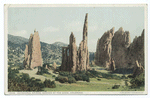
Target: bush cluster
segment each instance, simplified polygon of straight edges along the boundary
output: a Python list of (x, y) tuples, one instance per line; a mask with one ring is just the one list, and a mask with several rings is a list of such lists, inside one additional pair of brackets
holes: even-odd
[(35, 79), (34, 77), (30, 78), (29, 75), (30, 74), (21, 73), (23, 74), (17, 75), (17, 73), (19, 73), (18, 69), (13, 69), (9, 68), (8, 71), (8, 91), (42, 91), (42, 90), (44, 87), (48, 87), (53, 88), (57, 86), (55, 85), (54, 81), (49, 84), (50, 85), (52, 86), (46, 86), (48, 85), (44, 86), (46, 85), (39, 79)]
[(64, 76), (58, 76), (56, 79), (56, 81), (60, 81), (58, 82), (62, 83), (68, 82), (68, 77)]
[(35, 74), (39, 75), (43, 75), (44, 73), (47, 74), (51, 74), (47, 71), (49, 70), (44, 67), (40, 67), (39, 65), (37, 73)]
[(135, 87), (144, 86), (145, 84), (145, 77), (144, 73), (143, 73), (139, 75), (134, 78), (131, 79), (130, 83), (132, 84), (131, 87)]
[(76, 81), (74, 77), (70, 76), (68, 76), (68, 83), (76, 83)]
[(66, 83), (64, 82), (72, 83), (76, 83), (76, 81), (80, 80), (90, 82), (90, 81), (89, 77), (85, 71), (79, 71), (81, 72), (77, 72), (73, 74), (74, 73), (68, 72), (59, 72), (59, 76), (55, 78), (55, 80), (60, 82), (61, 83)]
[(74, 78), (78, 81), (79, 80), (90, 82), (90, 81), (89, 77), (87, 73), (83, 71), (80, 71), (74, 74)]
[(45, 79), (44, 84), (45, 87), (51, 88), (55, 88), (56, 86), (55, 81), (52, 81), (48, 79)]
[(117, 89), (121, 86), (119, 85), (115, 85), (111, 88), (113, 89)]

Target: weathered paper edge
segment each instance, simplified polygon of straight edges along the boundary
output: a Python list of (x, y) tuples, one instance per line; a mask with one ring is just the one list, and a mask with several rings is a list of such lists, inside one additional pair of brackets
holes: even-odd
[[(79, 95), (84, 94), (84, 95), (88, 94), (92, 95), (93, 93), (94, 95), (101, 94), (109, 94), (114, 95), (112, 94), (127, 95), (139, 95), (148, 94), (148, 5), (146, 4), (4, 4), (4, 94), (7, 95), (28, 95), (49, 95), (53, 94), (60, 95), (68, 95), (66, 94), (73, 95)], [(7, 62), (8, 54), (7, 56), (8, 49), (7, 51), (8, 45), (8, 40), (7, 36), (8, 32), (8, 24), (7, 26), (8, 18), (8, 8), (10, 7), (142, 7), (146, 8), (144, 10), (145, 20), (144, 18), (145, 36), (144, 42), (145, 48), (145, 70), (145, 91), (79, 91), (69, 91), (71, 92), (65, 91), (60, 91), (50, 92), (52, 91), (46, 92), (43, 91), (39, 92), (8, 92), (8, 75), (7, 70), (8, 66)]]

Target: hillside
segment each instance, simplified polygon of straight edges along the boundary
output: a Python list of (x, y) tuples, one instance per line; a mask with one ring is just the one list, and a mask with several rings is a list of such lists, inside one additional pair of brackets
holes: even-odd
[[(20, 65), (21, 63), (21, 66), (24, 58), (24, 55), (25, 45), (28, 44), (28, 40), (29, 39), (18, 36), (15, 36), (8, 34), (8, 61), (9, 65)], [(40, 42), (41, 44), (41, 49), (42, 53), (43, 63), (51, 63), (51, 65), (54, 61), (59, 65), (60, 65), (62, 60), (62, 49), (61, 47), (67, 46), (67, 44), (60, 42), (56, 42), (52, 44), (44, 43), (45, 42)], [(92, 52), (88, 53), (90, 54), (90, 61), (94, 60), (94, 53)]]

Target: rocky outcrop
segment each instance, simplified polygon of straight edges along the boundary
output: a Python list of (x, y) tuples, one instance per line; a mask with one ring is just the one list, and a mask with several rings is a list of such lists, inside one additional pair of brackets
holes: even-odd
[(133, 66), (136, 65), (135, 61), (137, 60), (144, 68), (145, 63), (144, 65), (144, 31), (143, 29), (141, 36), (138, 37), (136, 36), (128, 49), (129, 53), (128, 51), (129, 59), (128, 60), (131, 67), (135, 67)]
[(57, 65), (54, 61), (53, 66), (54, 70), (56, 70)]
[[(116, 34), (110, 33), (110, 31), (105, 32), (101, 38), (97, 40), (97, 47), (95, 55), (95, 63), (96, 65), (105, 67), (109, 70), (115, 71), (113, 70), (117, 69), (132, 69), (137, 65), (136, 60), (144, 67), (144, 29), (140, 37), (135, 37), (135, 38), (131, 44), (130, 35), (131, 34), (127, 31), (124, 32), (123, 28), (122, 27), (117, 31), (114, 33)], [(114, 31), (113, 28), (112, 31)]]
[(115, 72), (116, 66), (115, 68), (115, 63), (112, 57), (109, 64), (109, 65), (107, 69), (113, 72), (114, 70)]
[(75, 73), (75, 72), (80, 70), (81, 71), (85, 70), (85, 71), (89, 69), (89, 54), (87, 44), (88, 23), (87, 16), (88, 18), (88, 14), (86, 14), (85, 19), (85, 21), (83, 29), (83, 39), (80, 44), (78, 51), (77, 52), (76, 40), (73, 34), (73, 32), (71, 33), (68, 47), (62, 47), (62, 64), (60, 68), (60, 70), (65, 71), (69, 71), (73, 73)]
[(137, 59), (135, 63), (137, 64), (134, 66), (133, 75), (133, 77), (135, 77), (139, 75), (144, 72), (144, 70), (143, 66), (140, 65), (142, 64), (138, 63)]
[(25, 54), (25, 58), (23, 64), (25, 69), (33, 69), (33, 68), (38, 66), (42, 66), (42, 61), (41, 48), (39, 35), (37, 31), (34, 31), (34, 34), (31, 34), (29, 40), (28, 47), (26, 44)]
[(87, 17), (88, 19), (88, 14), (86, 14), (85, 19), (83, 30), (83, 39), (80, 44), (79, 46), (78, 53), (79, 63), (78, 67), (79, 65), (78, 69), (82, 71), (84, 70), (88, 70), (89, 68), (89, 55), (87, 43), (88, 36), (87, 38), (88, 32), (88, 21)]
[(28, 53), (28, 46), (27, 44), (25, 50), (24, 55), (24, 59), (23, 64), (25, 68), (25, 69), (29, 68)]
[(74, 33), (71, 33), (70, 38), (69, 51), (69, 62), (70, 60), (69, 65), (70, 69), (68, 69), (72, 71), (71, 72), (75, 73), (76, 71), (77, 55), (77, 51), (76, 40), (73, 34)]
[(111, 60), (111, 51), (112, 49), (111, 42), (114, 35), (114, 28), (112, 28), (112, 29), (104, 33), (102, 37), (99, 39), (98, 38), (97, 45), (97, 46), (95, 58), (96, 62), (95, 63), (100, 66), (102, 66), (108, 68), (109, 68), (109, 66), (111, 63), (110, 64)]
[(127, 31), (124, 32), (123, 28), (121, 28), (123, 27), (119, 28), (119, 30), (115, 32), (114, 37), (112, 39), (112, 56), (115, 62), (116, 68), (125, 68), (129, 67), (128, 64), (128, 58), (127, 60), (128, 56), (127, 54), (128, 50), (128, 46), (129, 47), (131, 42), (130, 39), (130, 33)]
[(77, 51), (76, 40), (74, 36), (73, 31), (70, 36), (70, 41), (68, 47), (62, 47), (62, 61), (61, 70), (66, 71), (70, 71), (74, 73), (75, 73), (76, 69), (77, 55)]

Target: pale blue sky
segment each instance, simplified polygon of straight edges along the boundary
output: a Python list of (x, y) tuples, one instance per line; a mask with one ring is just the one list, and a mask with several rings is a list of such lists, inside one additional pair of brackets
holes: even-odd
[(41, 8), (12, 8), (12, 7), (8, 9), (8, 33), (13, 35), (20, 36), (27, 38), (29, 38), (30, 34), (34, 32), (35, 27), (36, 29), (39, 33), (40, 37), (40, 40), (47, 43), (53, 43), (57, 41), (63, 42), (65, 43), (69, 43), (69, 37), (71, 33), (72, 32), (73, 32), (76, 38), (76, 43), (78, 46), (82, 39), (83, 26), (84, 22), (85, 14), (88, 13), (88, 43), (89, 51), (96, 51), (96, 46), (98, 38), (100, 38), (105, 31), (112, 29), (110, 28), (115, 27), (115, 31), (116, 31), (121, 27), (123, 27), (124, 31), (128, 31), (130, 32), (131, 40), (132, 41), (135, 36), (140, 36), (144, 28), (144, 7), (92, 7), (57, 7), (51, 8), (53, 7)]

